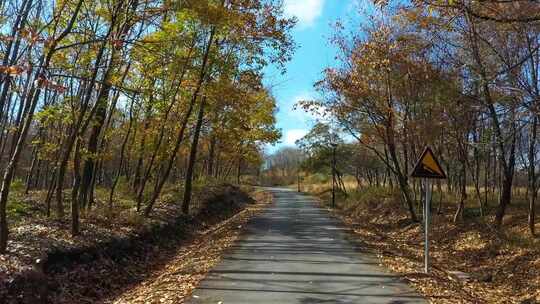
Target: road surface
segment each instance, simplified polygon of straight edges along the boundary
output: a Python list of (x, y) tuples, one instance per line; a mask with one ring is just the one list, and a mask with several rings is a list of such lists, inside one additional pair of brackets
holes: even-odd
[(186, 303), (195, 304), (241, 304), (285, 304), (289, 303), (308, 304), (331, 303), (345, 304), (360, 303), (365, 304), (386, 303), (391, 304), (428, 303), (398, 277), (378, 266), (377, 259), (370, 254), (362, 251), (361, 246), (353, 243), (347, 238), (347, 229), (323, 209), (316, 207), (311, 198), (287, 189), (271, 188), (275, 196), (275, 203), (249, 222), (244, 235), (225, 255), (222, 262), (213, 269), (194, 292), (192, 298)]

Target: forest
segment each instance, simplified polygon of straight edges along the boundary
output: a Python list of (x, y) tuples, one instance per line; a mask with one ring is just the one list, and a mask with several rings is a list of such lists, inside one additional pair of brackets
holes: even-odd
[[(270, 63), (281, 67), (290, 58), (294, 45), (288, 33), (295, 20), (284, 18), (277, 3), (265, 1), (150, 1), (144, 0), (74, 1), (13, 0), (0, 3), (0, 53), (2, 62), (0, 66), (0, 148), (2, 179), (0, 194), (0, 253), (5, 253), (8, 245), (11, 212), (16, 199), (14, 192), (42, 192), (46, 216), (56, 219), (70, 218), (72, 236), (80, 233), (80, 217), (99, 210), (115, 217), (118, 190), (131, 193), (137, 211), (148, 217), (168, 181), (183, 180), (182, 212), (188, 213), (194, 180), (227, 180), (258, 167), (263, 144), (277, 141), (280, 131), (274, 127), (275, 100), (262, 84), (261, 69)], [(96, 202), (96, 188), (105, 189), (107, 193)]]

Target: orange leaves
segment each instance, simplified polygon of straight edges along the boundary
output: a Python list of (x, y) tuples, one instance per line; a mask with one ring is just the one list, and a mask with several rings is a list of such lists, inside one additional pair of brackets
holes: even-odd
[[(40, 33), (35, 30), (31, 28), (23, 28), (18, 32), (19, 38), (26, 42), (31, 46), (39, 43), (46, 47), (50, 45), (54, 39), (53, 37), (44, 38)], [(4, 35), (0, 34), (0, 42), (6, 42), (4, 43), (13, 42), (16, 38), (16, 36), (12, 36)]]
[(11, 66), (0, 66), (0, 74), (6, 74), (10, 76), (18, 76), (22, 74), (25, 70), (25, 68), (19, 65), (15, 65)]
[(32, 44), (39, 43), (37, 42), (42, 43), (46, 41), (46, 39), (40, 36), (35, 30), (31, 29), (22, 29), (19, 34), (22, 37), (28, 41)]
[(114, 48), (117, 49), (123, 48), (122, 47), (124, 43), (124, 39), (121, 38), (124, 36), (121, 32), (113, 32), (110, 37), (109, 40), (109, 41)]
[(13, 37), (5, 35), (1, 35), (0, 33), (0, 41), (5, 42), (9, 42), (14, 40)]
[(49, 80), (42, 76), (37, 79), (36, 81), (38, 87), (42, 88), (46, 88), (50, 90), (59, 92), (60, 94), (64, 93), (67, 89), (65, 86), (61, 85), (56, 82)]
[(113, 47), (117, 48), (121, 48), (123, 45), (123, 40), (121, 39), (111, 39), (111, 43)]

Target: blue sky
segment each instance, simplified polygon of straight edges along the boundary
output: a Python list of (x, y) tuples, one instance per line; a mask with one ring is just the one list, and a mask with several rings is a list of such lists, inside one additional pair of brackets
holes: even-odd
[(284, 11), (287, 16), (294, 16), (298, 17), (298, 23), (292, 33), (294, 39), (298, 46), (293, 58), (287, 65), (287, 74), (281, 75), (276, 69), (269, 67), (265, 72), (265, 83), (271, 90), (278, 102), (279, 110), (277, 114), (277, 127), (281, 129), (283, 134), (280, 144), (267, 148), (270, 153), (285, 145), (294, 145), (294, 141), (302, 137), (309, 130), (315, 119), (301, 110), (293, 110), (294, 105), (298, 100), (312, 99), (318, 97), (312, 84), (321, 79), (323, 68), (334, 65), (336, 50), (328, 41), (333, 32), (333, 24), (338, 20), (348, 21), (357, 7), (358, 0), (284, 0)]

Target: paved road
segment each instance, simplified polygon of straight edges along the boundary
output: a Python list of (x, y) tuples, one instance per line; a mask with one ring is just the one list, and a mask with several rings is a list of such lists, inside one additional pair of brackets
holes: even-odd
[(428, 303), (411, 289), (407, 284), (378, 266), (377, 259), (348, 240), (346, 229), (324, 210), (316, 207), (308, 196), (301, 195), (287, 189), (271, 188), (277, 200), (275, 204), (250, 221), (243, 236), (224, 257), (223, 261), (210, 272), (208, 276), (194, 292), (194, 297), (187, 302), (191, 304), (212, 303), (233, 304), (286, 304), (290, 303), (307, 304), (333, 303), (344, 304), (360, 303), (365, 304), (386, 303), (390, 304)]

